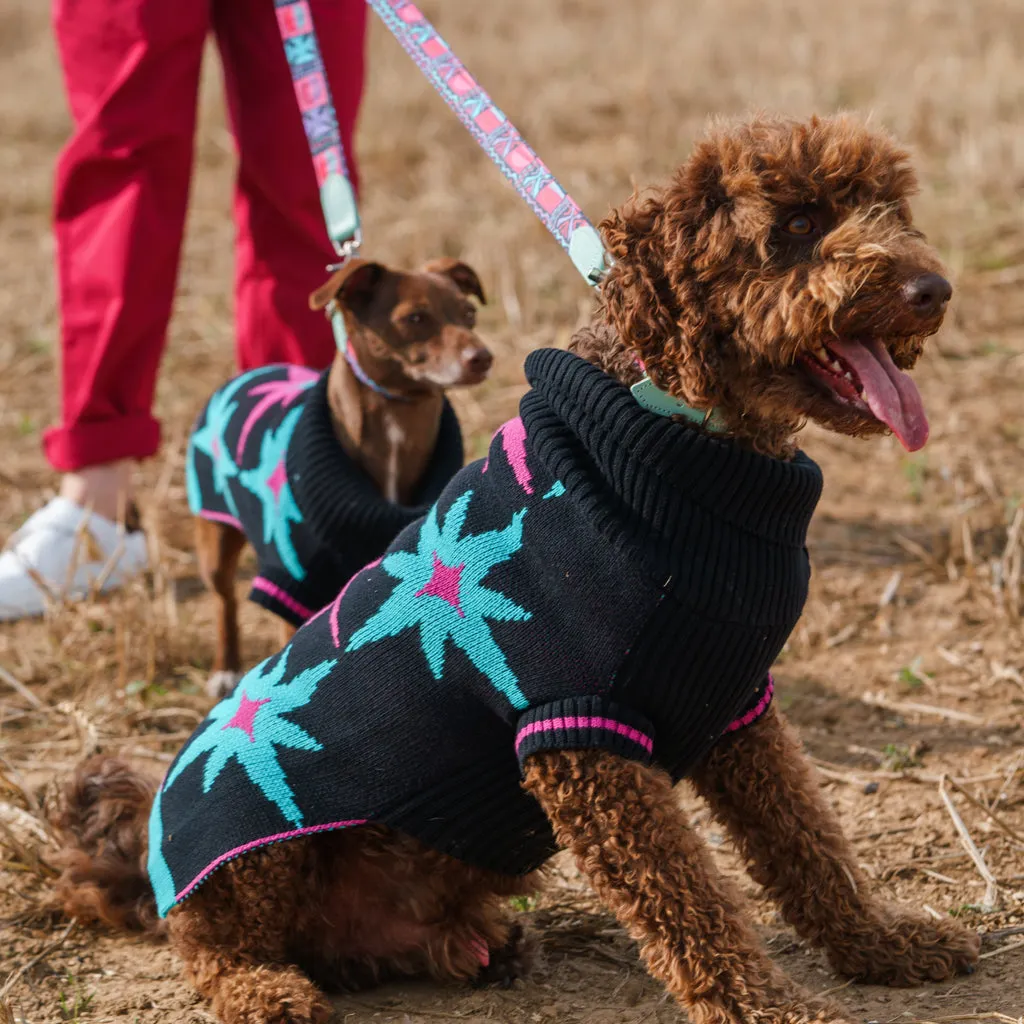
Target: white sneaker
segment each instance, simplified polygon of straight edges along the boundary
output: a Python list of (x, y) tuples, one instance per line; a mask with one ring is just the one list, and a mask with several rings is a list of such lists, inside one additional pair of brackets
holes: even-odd
[(43, 614), (48, 604), (64, 599), (85, 597), (93, 589), (103, 592), (119, 587), (130, 577), (144, 570), (149, 565), (146, 538), (142, 531), (124, 532), (116, 522), (91, 512), (64, 498), (57, 497), (31, 516), (12, 536), (0, 557), (0, 622)]

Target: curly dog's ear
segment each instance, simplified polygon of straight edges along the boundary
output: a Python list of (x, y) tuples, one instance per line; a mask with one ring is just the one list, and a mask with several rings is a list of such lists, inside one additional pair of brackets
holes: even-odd
[(719, 402), (721, 390), (716, 340), (695, 262), (698, 244), (712, 242), (722, 198), (714, 193), (722, 186), (710, 167), (696, 167), (692, 160), (668, 188), (642, 197), (634, 196), (625, 206), (609, 215), (600, 225), (607, 246), (615, 261), (602, 284), (602, 302), (606, 317), (626, 345), (642, 360), (649, 376), (661, 388), (699, 408), (707, 408)]

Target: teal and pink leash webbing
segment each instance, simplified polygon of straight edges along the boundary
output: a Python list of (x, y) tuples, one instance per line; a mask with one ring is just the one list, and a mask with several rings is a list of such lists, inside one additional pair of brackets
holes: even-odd
[[(587, 283), (598, 284), (608, 264), (599, 233), (514, 126), (456, 56), (415, 4), (404, 0), (366, 0), (475, 139), (568, 254)], [(277, 19), (318, 182), (328, 234), (343, 259), (357, 248), (360, 241), (360, 222), (339, 133), (337, 119), (320, 53), (308, 0), (275, 0)]]
[(598, 284), (607, 268), (607, 257), (599, 234), (578, 206), (479, 83), (469, 72), (416, 5), (408, 0), (366, 0), (481, 147), (567, 253), (579, 272), (590, 285)]
[(354, 254), (361, 244), (361, 228), (355, 194), (350, 178), (331, 92), (322, 60), (308, 0), (275, 0), (277, 21), (314, 168), (328, 235), (342, 261)]

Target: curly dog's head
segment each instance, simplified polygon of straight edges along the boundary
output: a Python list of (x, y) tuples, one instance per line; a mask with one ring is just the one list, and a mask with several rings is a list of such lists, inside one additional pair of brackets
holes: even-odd
[(907, 199), (917, 187), (907, 156), (889, 137), (846, 115), (799, 122), (765, 117), (712, 129), (667, 187), (636, 197), (600, 225), (615, 261), (602, 286), (604, 317), (617, 333), (630, 360), (639, 357), (656, 384), (698, 408), (718, 407), (731, 429), (766, 451), (778, 451), (807, 418), (847, 435), (868, 435), (891, 429), (909, 451), (922, 447), (929, 428), (916, 386), (905, 373), (919, 358), (925, 339), (940, 327), (951, 291), (936, 254), (913, 224)]

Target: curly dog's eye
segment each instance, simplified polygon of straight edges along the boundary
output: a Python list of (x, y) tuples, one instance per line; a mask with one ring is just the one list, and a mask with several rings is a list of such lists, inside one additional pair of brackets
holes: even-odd
[(783, 226), (783, 230), (790, 235), (801, 237), (806, 237), (816, 232), (816, 226), (812, 218), (805, 214), (798, 214), (791, 217)]

